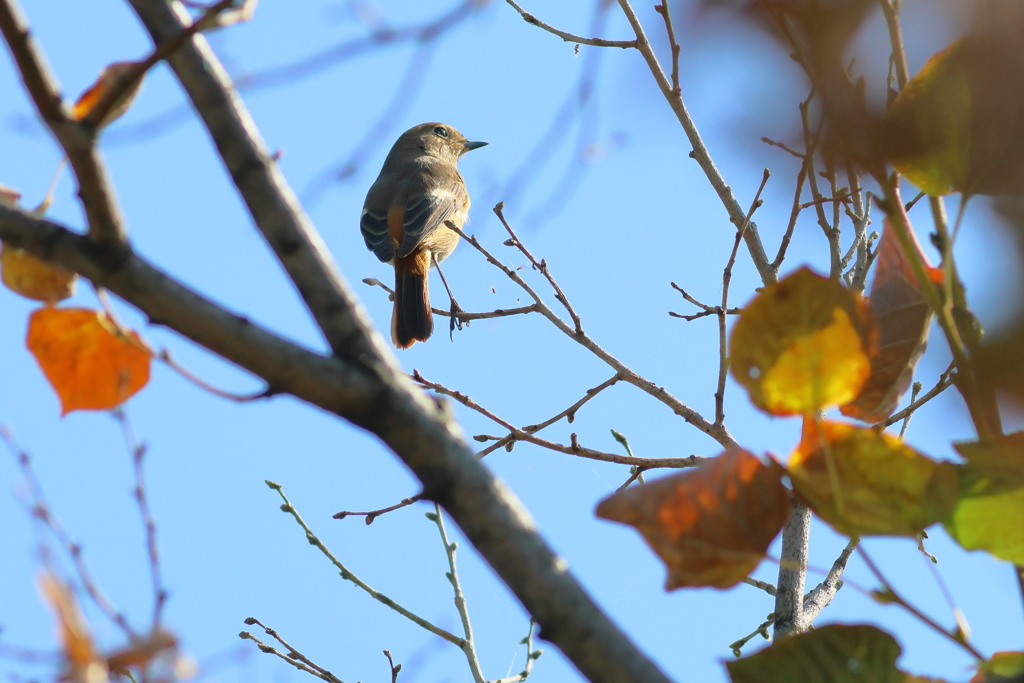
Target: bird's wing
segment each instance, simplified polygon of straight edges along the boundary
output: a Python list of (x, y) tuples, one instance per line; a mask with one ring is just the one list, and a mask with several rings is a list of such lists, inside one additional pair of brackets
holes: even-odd
[(406, 203), (403, 219), (403, 230), (404, 236), (399, 246), (397, 256), (402, 257), (409, 255), (419, 244), (448, 220), (454, 220), (457, 224), (462, 222), (456, 218), (467, 205), (466, 189), (460, 184), (451, 189), (435, 188), (426, 193), (415, 195)]
[(386, 263), (391, 261), (394, 257), (394, 250), (389, 235), (388, 227), (387, 212), (372, 208), (364, 207), (360, 220), (360, 228), (366, 245), (377, 257), (381, 261)]

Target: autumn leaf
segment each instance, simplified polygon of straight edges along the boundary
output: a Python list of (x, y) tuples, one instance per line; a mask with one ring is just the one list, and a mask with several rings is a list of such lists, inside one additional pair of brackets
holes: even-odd
[(954, 510), (945, 523), (946, 529), (956, 541), (969, 550), (983, 549), (1002, 559), (1024, 565), (1024, 500), (1024, 431), (983, 441), (953, 444), (967, 462), (959, 468), (961, 495)]
[(776, 641), (770, 646), (753, 655), (725, 663), (732, 683), (903, 683), (908, 675), (896, 668), (896, 661), (902, 649), (892, 636), (873, 626), (831, 624)]
[(774, 285), (767, 287), (744, 308), (730, 338), (730, 362), (733, 375), (748, 391), (754, 403), (767, 412), (778, 415), (808, 414), (830, 406), (849, 402), (856, 397), (870, 372), (869, 354), (872, 344), (872, 336), (861, 301), (840, 284), (803, 268)]
[(1019, 38), (1024, 27), (1018, 20), (993, 30), (976, 31), (955, 42), (929, 60), (919, 74), (909, 81), (885, 114), (883, 126), (887, 154), (895, 167), (916, 185), (929, 194), (942, 195), (957, 191), (967, 194), (1003, 194), (1024, 192), (1024, 50)]
[[(877, 343), (870, 351), (871, 372), (855, 399), (841, 407), (841, 414), (867, 422), (879, 422), (892, 414), (910, 385), (917, 363), (925, 351), (929, 330), (935, 314), (929, 306), (918, 284), (912, 267), (887, 218), (877, 252), (875, 276), (868, 299), (868, 305), (877, 335)], [(927, 267), (927, 260), (914, 234), (910, 231), (911, 238), (920, 257)], [(928, 268), (933, 278), (941, 283), (942, 271), (936, 268)]]
[(62, 645), (62, 658), (67, 670), (66, 679), (75, 683), (104, 683), (109, 680), (106, 662), (94, 648), (91, 635), (70, 588), (55, 576), (48, 573), (40, 578), (40, 588), (46, 601), (53, 610), (57, 618), (59, 635)]
[(134, 331), (123, 335), (103, 312), (77, 308), (59, 309), (47, 307), (35, 311), (30, 318), (26, 343), (61, 400), (63, 416), (73, 410), (105, 410), (119, 405), (143, 387), (149, 380), (150, 355)]
[[(24, 297), (49, 303), (54, 303), (70, 297), (74, 294), (77, 281), (77, 274), (55, 265), (49, 264), (22, 250), (0, 242), (0, 279), (6, 287)], [(16, 208), (21, 195), (18, 191), (0, 184), (0, 205), (10, 208)]]
[(805, 419), (802, 439), (799, 447), (790, 457), (787, 469), (795, 491), (817, 514), (840, 532), (851, 536), (890, 535), (915, 537), (925, 528), (945, 518), (956, 503), (958, 487), (955, 465), (935, 462), (907, 446), (895, 436), (845, 423)]
[(781, 470), (773, 464), (766, 466), (747, 451), (735, 450), (723, 453), (697, 468), (616, 493), (601, 502), (596, 511), (599, 517), (635, 526), (668, 567), (666, 590), (689, 586), (731, 587), (754, 571), (789, 515), (789, 497), (781, 482)]
[(77, 282), (77, 274), (60, 267), (41, 260), (21, 249), (17, 249), (3, 243), (0, 247), (0, 278), (6, 287), (24, 297), (48, 303), (56, 303), (74, 295)]
[[(72, 109), (72, 117), (79, 122), (88, 117), (99, 102), (124, 79), (129, 78), (138, 66), (137, 62), (128, 61), (113, 63), (104, 68), (97, 80), (79, 97)], [(144, 74), (140, 74), (116, 99), (97, 128), (105, 127), (127, 112), (141, 88)]]
[(978, 666), (975, 676), (971, 679), (970, 683), (996, 683), (1003, 680), (1024, 675), (1024, 652), (1005, 651), (994, 653), (991, 658)]

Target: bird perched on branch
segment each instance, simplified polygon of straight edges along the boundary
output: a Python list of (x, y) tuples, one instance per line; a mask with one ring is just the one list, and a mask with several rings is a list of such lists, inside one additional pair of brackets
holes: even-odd
[(429, 338), (433, 330), (433, 324), (428, 285), (429, 269), (448, 257), (459, 241), (459, 235), (445, 225), (448, 220), (461, 229), (467, 217), (470, 201), (464, 181), (457, 168), (457, 161), (466, 152), (484, 146), (485, 142), (469, 141), (453, 127), (436, 122), (420, 124), (403, 133), (391, 149), (376, 180), (367, 193), (359, 225), (367, 247), (382, 261), (395, 266), (395, 289), (391, 333), (394, 346), (404, 349)]

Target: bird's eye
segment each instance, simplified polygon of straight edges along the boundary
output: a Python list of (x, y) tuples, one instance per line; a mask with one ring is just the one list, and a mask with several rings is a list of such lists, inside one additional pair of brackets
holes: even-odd
[(448, 138), (448, 133), (447, 129), (441, 126), (439, 126), (434, 128), (433, 133), (443, 138)]

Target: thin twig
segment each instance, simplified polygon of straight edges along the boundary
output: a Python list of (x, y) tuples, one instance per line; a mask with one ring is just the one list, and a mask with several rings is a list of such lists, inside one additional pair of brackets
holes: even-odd
[(777, 590), (773, 584), (747, 577), (741, 580), (742, 582), (762, 590), (771, 596), (776, 596)]
[[(492, 311), (478, 312), (468, 312), (460, 310), (456, 314), (458, 321), (465, 322), (481, 319), (492, 319), (526, 314), (539, 311), (536, 303), (525, 306), (507, 309), (496, 309)], [(379, 287), (387, 292), (393, 300), (394, 290), (375, 278), (364, 278), (362, 282), (370, 286)], [(443, 309), (432, 307), (432, 313), (447, 317), (451, 316), (451, 311)]]
[(516, 10), (526, 22), (544, 30), (562, 39), (567, 42), (599, 47), (634, 48), (638, 45), (636, 40), (626, 41), (609, 40), (597, 38), (587, 38), (568, 33), (555, 28), (541, 21), (523, 9), (513, 0), (505, 0), (508, 4)]
[(667, 0), (662, 0), (661, 4), (655, 6), (655, 11), (659, 13), (663, 18), (671, 52), (672, 62), (671, 78), (672, 86), (672, 92), (677, 96), (681, 95), (681, 90), (679, 80), (679, 57), (681, 52), (681, 48), (676, 39), (671, 17), (670, 11)]
[(449, 541), (445, 527), (440, 507), (435, 502), (433, 515), (428, 515), (438, 528), (448, 561), (449, 571), (446, 576), (451, 584), (454, 592), (454, 601), (462, 623), (464, 636), (462, 642), (461, 647), (467, 659), (475, 683), (486, 683), (476, 651), (472, 628), (466, 600), (459, 581), (456, 563), (456, 557), (457, 543)]
[[(482, 406), (465, 394), (448, 388), (443, 385), (425, 379), (418, 371), (414, 371), (412, 378), (423, 386), (454, 399), (463, 405), (481, 414), (509, 431), (516, 440), (531, 443), (554, 451), (598, 461), (639, 466), (650, 469), (657, 468), (686, 468), (698, 465), (704, 458), (695, 455), (679, 458), (640, 458), (598, 451), (582, 447), (576, 442), (569, 446), (539, 438), (513, 425)], [(571, 437), (576, 438), (574, 433)]]
[[(562, 332), (586, 348), (616, 371), (622, 380), (639, 388), (652, 396), (670, 408), (678, 415), (701, 431), (713, 438), (726, 448), (734, 447), (738, 444), (724, 426), (716, 427), (696, 411), (689, 407), (673, 396), (663, 387), (657, 385), (636, 373), (610, 354), (584, 333), (578, 332), (568, 325), (546, 305), (530, 285), (526, 283), (518, 273), (501, 262), (482, 246), (475, 236), (471, 236), (456, 228), (455, 232), (481, 253), (491, 264), (498, 268), (527, 293), (538, 305), (538, 312), (550, 321)], [(499, 212), (502, 206), (500, 202), (494, 209)]]
[(715, 401), (715, 426), (723, 426), (725, 417), (724, 408), (725, 387), (728, 367), (728, 354), (726, 324), (726, 312), (728, 308), (728, 297), (733, 268), (741, 241), (754, 213), (762, 204), (760, 197), (770, 176), (770, 171), (766, 168), (763, 173), (763, 178), (747, 213), (743, 224), (737, 232), (733, 247), (723, 273), (723, 282), (722, 297), (718, 315), (719, 341), (719, 373), (716, 391), (714, 395)]
[(150, 632), (156, 634), (159, 629), (163, 610), (167, 600), (168, 594), (162, 580), (157, 540), (156, 522), (149, 505), (144, 476), (144, 458), (148, 447), (136, 438), (133, 428), (123, 407), (112, 409), (111, 414), (120, 425), (125, 444), (133, 460), (134, 484), (133, 496), (136, 500), (145, 532), (146, 544), (154, 602), (152, 621)]
[(349, 516), (364, 516), (366, 525), (371, 524), (377, 517), (382, 515), (408, 506), (423, 499), (423, 494), (421, 493), (410, 497), (405, 498), (399, 503), (386, 507), (370, 511), (363, 512), (355, 511), (341, 511), (333, 515), (332, 518), (337, 519), (343, 519)]
[[(329, 671), (313, 662), (287, 642), (283, 638), (276, 630), (266, 626), (257, 619), (253, 617), (244, 619), (244, 623), (248, 625), (257, 625), (264, 629), (265, 633), (271, 636), (287, 649), (287, 658), (291, 660), (300, 662), (314, 670), (320, 678), (336, 683), (341, 683), (340, 679), (336, 677)], [(241, 637), (246, 638), (241, 633)], [(250, 637), (249, 639), (256, 640)]]
[(81, 587), (104, 616), (121, 629), (132, 642), (141, 639), (124, 616), (105, 595), (93, 577), (83, 555), (82, 547), (72, 539), (48, 506), (41, 484), (33, 469), (29, 453), (20, 447), (7, 425), (0, 424), (0, 438), (21, 469), (31, 497), (31, 513), (53, 536), (64, 551), (71, 559), (79, 580)]
[[(715, 165), (679, 92), (675, 91), (664, 71), (647, 37), (641, 22), (629, 0), (618, 0), (620, 7), (630, 24), (636, 36), (636, 47), (645, 60), (656, 82), (680, 123), (692, 147), (690, 155), (699, 164), (726, 210), (733, 225), (738, 229), (744, 224), (744, 212), (733, 192)], [(763, 283), (767, 285), (777, 281), (777, 274), (769, 262), (755, 224), (751, 223), (745, 233), (745, 240), (753, 261)]]
[[(911, 405), (916, 401), (923, 387), (922, 383), (919, 381), (915, 381), (912, 386), (912, 391), (910, 401)], [(899, 434), (899, 438), (903, 440), (914, 412), (909, 412), (904, 419)]]
[(542, 259), (538, 262), (537, 260), (521, 241), (508, 223), (503, 214), (503, 202), (499, 202), (494, 211), (510, 236), (510, 240), (505, 242), (506, 246), (514, 246), (525, 255), (533, 267), (541, 272), (555, 291), (555, 298), (564, 306), (573, 322), (576, 335), (582, 336), (583, 332), (580, 318), (574, 310), (548, 268), (546, 261)]
[(902, 598), (895, 590), (868, 555), (863, 547), (858, 547), (858, 552), (870, 570), (886, 590), (873, 592), (874, 597), (881, 602), (898, 604), (936, 632), (958, 644), (979, 661), (987, 659), (975, 648), (969, 642), (965, 633), (961, 631), (950, 632)]
[(545, 428), (555, 423), (564, 418), (571, 424), (574, 420), (576, 414), (580, 408), (603, 391), (617, 383), (620, 379), (619, 375), (615, 375), (604, 382), (586, 391), (584, 396), (576, 402), (561, 412), (538, 424), (523, 426), (522, 431), (532, 434)]
[[(685, 300), (701, 309), (699, 313), (688, 315), (680, 314), (675, 312), (669, 311), (669, 316), (691, 321), (711, 315), (720, 315), (722, 311), (719, 306), (710, 306), (701, 302), (693, 297), (682, 288), (674, 282), (670, 282), (670, 286), (679, 292)], [(725, 314), (730, 315), (737, 315), (743, 311), (739, 308), (726, 309)]]
[[(323, 672), (306, 664), (304, 660), (299, 660), (292, 657), (293, 651), (289, 651), (288, 655), (281, 652), (272, 646), (265, 643), (260, 640), (247, 631), (243, 631), (238, 634), (241, 639), (253, 641), (262, 652), (269, 654), (275, 655), (295, 668), (310, 674), (316, 677), (331, 683), (342, 683), (344, 682), (329, 672)], [(248, 624), (249, 619), (245, 620)]]
[(463, 639), (433, 624), (403, 607), (387, 596), (375, 590), (356, 576), (339, 560), (332, 553), (314, 533), (291, 503), (284, 493), (281, 484), (267, 480), (268, 487), (277, 492), (284, 502), (281, 507), (282, 511), (292, 516), (305, 533), (307, 541), (329, 559), (339, 571), (342, 579), (352, 582), (375, 599), (384, 604), (424, 629), (462, 648), (463, 644)]

